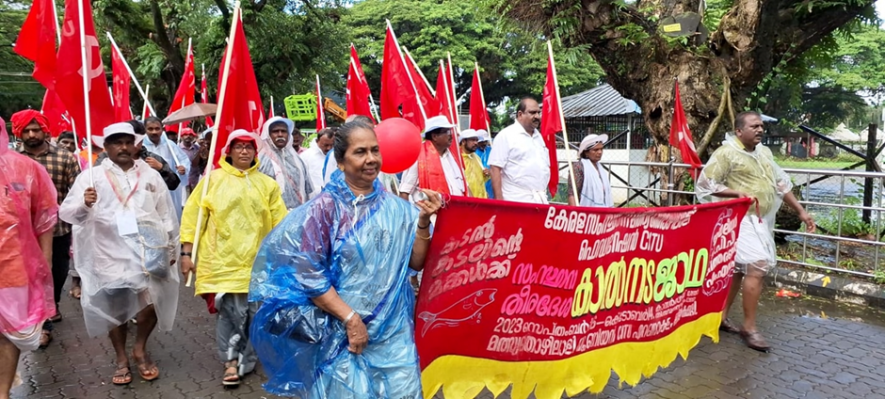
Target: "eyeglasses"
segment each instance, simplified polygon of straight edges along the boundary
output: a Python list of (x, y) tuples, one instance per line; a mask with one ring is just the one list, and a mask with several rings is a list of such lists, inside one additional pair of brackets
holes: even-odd
[(233, 151), (254, 151), (255, 149), (254, 145), (248, 144), (239, 144), (231, 147)]

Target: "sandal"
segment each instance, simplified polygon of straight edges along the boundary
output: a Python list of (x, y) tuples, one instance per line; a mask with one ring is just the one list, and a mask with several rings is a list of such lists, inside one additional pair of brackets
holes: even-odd
[(769, 352), (771, 348), (767, 343), (761, 334), (757, 331), (747, 332), (749, 331), (741, 331), (740, 334), (744, 342), (749, 348), (762, 352)]
[(57, 323), (63, 321), (63, 318), (61, 314), (57, 311), (56, 310), (57, 314), (48, 319), (49, 321), (53, 323)]
[(737, 326), (727, 318), (724, 318), (721, 323), (719, 329), (722, 331), (729, 333), (735, 334), (739, 334), (741, 329)]
[(128, 363), (124, 365), (117, 365), (117, 369), (114, 374), (112, 379), (112, 383), (119, 386), (124, 385), (130, 384), (132, 380), (132, 375)]
[(140, 360), (133, 352), (132, 358), (135, 360), (138, 371), (142, 379), (149, 382), (155, 380), (159, 378), (160, 374), (159, 370), (156, 364), (152, 361), (147, 353)]
[(82, 291), (80, 286), (75, 286), (69, 291), (69, 295), (73, 298), (78, 300), (82, 299), (81, 298)]
[(222, 382), (224, 386), (238, 386), (241, 381), (240, 377), (238, 373), (238, 366), (236, 360), (228, 362), (224, 363), (225, 369)]
[(51, 331), (46, 330), (42, 330), (41, 336), (39, 342), (39, 349), (43, 349), (47, 348), (49, 344), (53, 339)]

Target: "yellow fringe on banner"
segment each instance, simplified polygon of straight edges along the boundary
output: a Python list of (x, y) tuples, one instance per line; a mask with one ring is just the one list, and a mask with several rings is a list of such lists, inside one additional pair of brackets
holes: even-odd
[(676, 358), (677, 354), (687, 360), (689, 351), (699, 343), (702, 335), (710, 337), (717, 344), (719, 340), (720, 313), (711, 313), (678, 327), (670, 334), (655, 341), (621, 343), (560, 360), (548, 361), (511, 362), (455, 355), (444, 356), (436, 359), (422, 372), (422, 383), (425, 397), (430, 398), (442, 387), (445, 399), (475, 398), (485, 386), (497, 397), (512, 384), (511, 398), (516, 399), (527, 398), (533, 391), (538, 399), (560, 399), (563, 391), (569, 396), (574, 396), (586, 391), (597, 394), (604, 389), (613, 370), (622, 381), (634, 387), (644, 377), (649, 378), (661, 367), (667, 368)]

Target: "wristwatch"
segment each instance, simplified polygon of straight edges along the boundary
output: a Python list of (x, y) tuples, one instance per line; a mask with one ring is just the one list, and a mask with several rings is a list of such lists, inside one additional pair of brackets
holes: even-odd
[(192, 252), (186, 252), (182, 251), (181, 253), (180, 251), (180, 256), (183, 257), (185, 256), (190, 257), (192, 256)]

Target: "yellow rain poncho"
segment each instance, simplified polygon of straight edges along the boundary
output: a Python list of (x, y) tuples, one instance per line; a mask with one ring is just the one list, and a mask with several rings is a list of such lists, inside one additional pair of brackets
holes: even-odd
[(219, 160), (220, 168), (211, 172), (207, 194), (202, 198), (203, 186), (207, 179), (202, 179), (193, 191), (184, 209), (181, 228), (181, 242), (194, 242), (200, 205), (205, 208), (203, 213), (204, 221), (196, 260), (196, 295), (207, 293), (248, 293), (253, 261), (263, 239), (288, 213), (282, 198), (280, 188), (275, 180), (258, 171), (257, 156), (255, 165), (244, 171), (236, 169), (223, 159)]
[(482, 161), (476, 153), (461, 153), (465, 169), (465, 176), (467, 180), (469, 192), (471, 197), (487, 199), (488, 197), (485, 184), (490, 178), (484, 175)]

